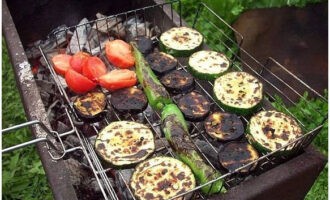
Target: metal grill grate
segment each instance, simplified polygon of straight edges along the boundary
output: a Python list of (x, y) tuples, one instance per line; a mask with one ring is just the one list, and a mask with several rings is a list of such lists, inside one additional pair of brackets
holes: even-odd
[[(210, 9), (205, 4), (201, 4), (198, 9), (194, 22), (192, 26), (200, 31), (206, 26), (217, 32), (212, 32), (213, 39), (208, 35), (204, 35), (208, 44), (217, 44), (212, 49), (227, 52), (232, 60), (232, 70), (248, 71), (261, 80), (266, 87), (264, 105), (261, 109), (265, 110), (272, 109), (270, 101), (274, 100), (276, 95), (281, 96), (290, 105), (296, 105), (296, 101), (297, 97), (304, 98), (301, 92), (289, 85), (278, 75), (269, 68), (269, 65), (274, 64), (284, 73), (290, 78), (297, 80), (299, 86), (321, 98), (323, 97), (270, 57), (268, 61), (264, 66), (241, 47), (243, 41), (243, 37)], [(88, 137), (75, 125), (85, 123), (76, 113), (70, 100), (71, 94), (67, 92), (61, 83), (61, 79), (55, 72), (49, 60), (48, 54), (40, 46), (40, 50), (49, 70), (57, 85), (58, 90), (62, 98), (64, 107), (66, 107), (70, 121), (80, 142), (81, 146), (76, 148), (82, 150), (88, 161), (97, 180), (105, 199), (121, 199), (118, 195), (119, 191), (114, 187), (109, 178), (109, 174), (113, 169), (104, 165), (99, 159), (95, 151), (90, 137)], [(272, 155), (281, 150), (286, 150), (289, 146), (294, 145), (294, 150), (296, 154), (302, 152), (305, 147), (310, 144), (313, 139), (323, 126), (323, 121), (318, 127), (312, 130), (305, 130), (306, 134), (287, 145), (271, 153), (264, 154), (257, 160), (239, 168), (232, 172), (225, 173), (220, 177), (206, 184), (198, 186), (192, 190), (172, 198), (172, 199), (195, 192), (193, 198), (206, 198), (198, 190), (205, 185), (210, 184), (220, 179), (224, 179), (226, 189), (235, 186), (249, 176), (253, 176), (268, 170), (289, 159), (289, 157), (282, 156), (282, 157)], [(69, 35), (71, 30), (73, 33), (77, 28), (81, 27), (87, 30), (87, 26), (91, 26), (96, 23), (96, 30), (98, 30), (98, 22), (123, 19), (127, 19), (131, 17), (148, 21), (159, 27), (162, 32), (173, 26), (182, 26), (181, 16), (176, 14), (174, 7), (181, 11), (181, 1), (172, 1), (167, 3), (162, 3), (92, 21), (59, 31), (53, 34), (64, 34)], [(162, 155), (175, 156), (170, 148), (165, 142), (161, 140), (162, 136), (160, 129), (160, 118), (159, 113), (152, 111), (149, 106), (144, 112), (136, 115), (126, 114), (120, 114), (113, 110), (108, 99), (107, 106), (107, 116), (100, 122), (89, 124), (97, 134), (103, 128), (113, 120), (129, 120), (141, 122), (148, 125), (152, 130), (156, 138), (163, 142), (161, 147), (156, 150), (154, 155)], [(207, 135), (203, 129), (202, 123), (198, 122), (196, 123), (191, 123), (192, 129), (190, 133), (194, 141), (197, 139), (204, 141), (212, 150), (213, 154), (217, 155), (218, 150), (211, 138)], [(219, 110), (223, 110), (214, 100), (210, 93), (213, 83), (205, 81), (195, 81), (196, 88), (194, 89), (205, 95), (212, 103), (212, 111)], [(86, 45), (90, 53), (99, 56), (110, 70), (114, 67), (107, 61), (101, 44), (100, 35), (97, 33), (98, 47), (98, 53), (93, 52), (90, 42)], [(124, 183), (128, 191), (130, 199), (135, 199), (128, 185), (129, 184), (121, 169), (115, 171), (119, 174), (118, 178)], [(252, 165), (257, 162), (259, 163), (257, 169), (243, 176), (236, 172), (242, 169)], [(205, 160), (214, 168), (216, 168), (210, 156), (205, 154), (196, 144), (197, 148)], [(181, 58), (177, 70), (186, 70), (187, 59)], [(289, 89), (294, 96), (292, 97), (283, 92), (283, 87)], [(108, 33), (108, 39), (113, 39), (113, 35), (109, 34), (111, 28), (106, 22)], [(282, 84), (281, 89), (273, 83), (274, 80)], [(80, 47), (80, 35), (75, 31), (78, 43)], [(247, 124), (250, 119), (242, 117), (240, 118)], [(230, 34), (235, 34), (238, 42), (234, 41)], [(307, 126), (298, 120), (297, 120), (303, 128)], [(111, 95), (109, 92), (103, 91), (107, 96)], [(302, 109), (302, 114), (308, 117)], [(158, 42), (157, 36), (153, 41)], [(118, 24), (115, 28), (119, 32)], [(59, 43), (57, 48), (61, 49)], [(229, 33), (222, 30), (229, 30)], [(319, 112), (316, 107), (315, 112)], [(65, 153), (70, 150), (64, 150)], [(175, 95), (173, 99), (175, 102)], [(289, 114), (293, 115), (287, 110)]]

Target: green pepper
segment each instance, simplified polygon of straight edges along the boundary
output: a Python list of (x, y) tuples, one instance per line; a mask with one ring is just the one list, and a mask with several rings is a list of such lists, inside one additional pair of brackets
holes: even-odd
[(134, 51), (133, 53), (135, 58), (135, 62), (136, 74), (139, 81), (143, 88), (146, 95), (148, 99), (148, 101), (152, 108), (156, 110), (160, 110), (167, 104), (172, 103), (172, 101), (169, 94), (153, 72), (150, 67), (148, 63), (145, 59), (142, 54), (137, 48), (135, 43), (131, 43), (133, 47)]
[[(175, 104), (167, 104), (163, 109), (161, 115), (162, 125), (162, 129), (165, 135), (165, 136), (178, 158), (190, 167), (200, 185), (215, 179), (221, 176), (219, 172), (206, 163), (205, 163), (203, 159), (198, 152), (189, 134), (188, 128), (186, 122), (182, 113), (179, 109)], [(201, 190), (203, 193), (208, 195), (218, 193), (221, 191), (223, 183), (222, 179), (221, 179), (209, 185), (202, 187)]]

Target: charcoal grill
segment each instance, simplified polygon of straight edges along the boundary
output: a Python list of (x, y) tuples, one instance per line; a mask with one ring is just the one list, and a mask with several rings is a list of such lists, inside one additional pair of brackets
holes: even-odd
[[(39, 49), (49, 74), (56, 83), (56, 93), (60, 95), (61, 109), (71, 129), (63, 132), (52, 130), (42, 101), (21, 43), (6, 4), (3, 2), (4, 7), (3, 16), (4, 31), (22, 97), (29, 122), (2, 130), (3, 134), (28, 125), (37, 139), (2, 150), (3, 153), (32, 144), (36, 144), (54, 195), (55, 199), (75, 199), (80, 198), (77, 189), (73, 187), (68, 177), (70, 173), (66, 168), (63, 161), (69, 155), (77, 151), (82, 152), (92, 173), (99, 186), (102, 199), (135, 199), (128, 185), (128, 180), (122, 170), (115, 170), (109, 167), (101, 161), (95, 152), (93, 145), (93, 139), (104, 126), (114, 120), (131, 120), (145, 123), (151, 128), (158, 139), (162, 138), (159, 113), (152, 111), (149, 106), (145, 112), (136, 115), (120, 114), (113, 110), (109, 101), (107, 107), (108, 111), (101, 123), (89, 123), (88, 135), (81, 125), (85, 123), (76, 113), (70, 99), (72, 95), (64, 87), (61, 80), (56, 74), (49, 59), (49, 53), (41, 45)], [(302, 199), (325, 164), (325, 159), (309, 145), (324, 125), (327, 116), (323, 116), (325, 120), (312, 130), (305, 130), (306, 134), (287, 145), (273, 152), (263, 155), (257, 160), (231, 172), (225, 173), (220, 177), (206, 184), (211, 184), (219, 179), (225, 180), (226, 193), (208, 197), (201, 194), (199, 190), (203, 185), (198, 186), (192, 190), (180, 195), (193, 194), (193, 199), (264, 199)], [(266, 98), (261, 109), (266, 110), (272, 109), (271, 102), (275, 100), (276, 95), (282, 97), (288, 106), (296, 105), (297, 100), (301, 98), (305, 101), (302, 91), (307, 91), (327, 102), (327, 100), (274, 59), (270, 57), (265, 64), (261, 63), (241, 47), (244, 38), (234, 29), (208, 7), (204, 4), (199, 5), (192, 27), (201, 30), (205, 28), (213, 29), (212, 36), (204, 35), (207, 43), (212, 41), (218, 44), (212, 49), (231, 53), (233, 62), (232, 69), (248, 71), (264, 82)], [(71, 37), (70, 32), (82, 27), (85, 29), (97, 22), (133, 18), (149, 22), (159, 27), (162, 32), (174, 26), (189, 26), (180, 18), (181, 2), (176, 0), (169, 2), (145, 0), (133, 3), (128, 11), (112, 14), (107, 17), (72, 26), (52, 33), (54, 37), (64, 34), (67, 38)], [(191, 123), (192, 128), (191, 133), (193, 139), (203, 141), (213, 153), (207, 153), (200, 146), (196, 145), (203, 157), (212, 167), (216, 168), (216, 163), (213, 156), (217, 154), (218, 148), (211, 139), (205, 133), (200, 123)], [(212, 83), (205, 81), (195, 81), (196, 89), (207, 96), (212, 103), (212, 110), (223, 110), (212, 98)], [(170, 148), (162, 142), (154, 155), (163, 155), (174, 156)], [(75, 135), (79, 141), (79, 145), (74, 145), (69, 148), (65, 146), (63, 140), (70, 135)], [(258, 169), (243, 176), (237, 172), (241, 169), (252, 165), (258, 161)], [(293, 146), (295, 156), (273, 156), (279, 151), (287, 148)], [(106, 63), (108, 68), (113, 68), (106, 58), (102, 49), (99, 34), (98, 36), (99, 50), (96, 54)], [(180, 57), (178, 70), (186, 70), (187, 59)], [(113, 184), (113, 178), (122, 183), (127, 192), (123, 195), (117, 185)], [(287, 79), (294, 79), (298, 83), (294, 86), (287, 84)], [(223, 31), (223, 26), (236, 36), (235, 42), (229, 33)], [(61, 46), (56, 38), (56, 48), (59, 53)], [(277, 71), (271, 70), (273, 65), (277, 65)], [(297, 120), (304, 129), (307, 125)], [(240, 117), (247, 124), (248, 118)], [(80, 35), (75, 33), (79, 43)], [(114, 36), (107, 35), (110, 40)], [(108, 96), (112, 94), (103, 91)], [(114, 3), (120, 7), (121, 3)], [(156, 36), (153, 41), (158, 42)], [(316, 107), (314, 112), (319, 112)], [(285, 110), (291, 115), (290, 110)], [(174, 9), (178, 9), (179, 15)], [(300, 111), (307, 117), (306, 113)], [(117, 174), (115, 179), (113, 173)], [(239, 54), (235, 49), (239, 49)], [(276, 84), (272, 83), (276, 79)], [(204, 48), (208, 48), (205, 44)]]

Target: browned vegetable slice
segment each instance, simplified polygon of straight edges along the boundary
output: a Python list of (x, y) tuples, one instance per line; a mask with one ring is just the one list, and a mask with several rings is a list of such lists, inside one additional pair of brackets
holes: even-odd
[(104, 93), (97, 91), (93, 92), (90, 92), (76, 98), (73, 103), (74, 107), (79, 115), (84, 118), (94, 118), (104, 110), (106, 105), (106, 97)]
[[(187, 165), (180, 161), (176, 159), (169, 157), (155, 157), (141, 163), (137, 165), (133, 174), (130, 181), (130, 185), (136, 198), (140, 200), (163, 199), (169, 199), (174, 196), (181, 194), (194, 188), (196, 184), (194, 176), (191, 170)], [(177, 199), (188, 199), (187, 195), (186, 197), (175, 198)]]
[(154, 72), (157, 75), (162, 75), (170, 71), (175, 69), (178, 63), (177, 59), (170, 55), (162, 52), (154, 52), (156, 53), (149, 54), (146, 58), (147, 62), (149, 63), (150, 67)]
[(145, 125), (143, 124), (131, 121), (116, 121), (111, 123), (101, 131), (98, 135), (96, 139), (95, 146), (96, 152), (106, 161), (116, 166), (122, 166), (131, 165), (142, 161), (148, 157), (149, 155), (153, 153), (155, 149), (154, 138), (152, 131)]
[(213, 138), (223, 141), (229, 141), (237, 139), (241, 137), (244, 133), (244, 127), (242, 122), (236, 114), (217, 112), (215, 112), (208, 116), (204, 123), (205, 130), (207, 134), (208, 134)]
[[(245, 142), (232, 142), (225, 144), (223, 148), (219, 150), (219, 161), (222, 166), (229, 171), (233, 171), (244, 165), (254, 161), (258, 159), (260, 157), (259, 156), (256, 150), (249, 144)], [(253, 164), (248, 166), (243, 168), (244, 169), (239, 170), (239, 172), (244, 173), (250, 172), (250, 171), (254, 170), (257, 165), (257, 161)]]
[(143, 91), (139, 89), (134, 87), (129, 87), (131, 88), (126, 88), (113, 92), (110, 99), (111, 103), (116, 110), (120, 112), (128, 112), (135, 113), (142, 112), (147, 106), (148, 102), (146, 97)]
[(187, 72), (182, 70), (174, 70), (164, 75), (161, 79), (161, 83), (165, 86), (168, 91), (175, 93), (181, 93), (186, 92), (192, 89), (194, 85), (194, 79), (191, 74)]
[(198, 121), (203, 119), (209, 114), (210, 110), (210, 103), (208, 99), (204, 96), (196, 91), (193, 91), (185, 95), (178, 100), (178, 106), (184, 115), (186, 119), (193, 121)]

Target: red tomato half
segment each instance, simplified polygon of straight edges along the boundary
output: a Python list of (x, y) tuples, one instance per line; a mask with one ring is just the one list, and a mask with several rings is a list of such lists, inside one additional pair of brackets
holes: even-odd
[(93, 81), (98, 82), (100, 76), (101, 76), (107, 73), (107, 69), (105, 65), (101, 59), (95, 56), (88, 58), (87, 63), (82, 69), (82, 74), (88, 78)]
[(135, 72), (127, 69), (118, 69), (114, 70), (113, 70), (104, 75), (100, 77), (99, 81), (100, 85), (110, 91), (112, 91), (123, 88), (134, 86), (137, 82), (137, 80)]
[(72, 56), (65, 54), (57, 54), (59, 55), (55, 55), (52, 59), (52, 61), (54, 65), (54, 69), (57, 74), (59, 74), (63, 76), (65, 76), (66, 71), (70, 68), (70, 61), (72, 57)]
[(73, 55), (70, 61), (71, 68), (80, 73), (82, 73), (82, 69), (87, 63), (88, 58), (90, 57), (90, 54), (80, 51)]
[(90, 91), (95, 88), (97, 84), (81, 74), (77, 72), (72, 69), (68, 69), (65, 75), (65, 79), (68, 86), (72, 91), (78, 94), (86, 93), (86, 92)]
[(109, 61), (114, 65), (120, 68), (129, 68), (133, 66), (134, 66), (135, 62), (131, 46), (127, 43), (122, 40), (117, 40), (110, 41), (106, 43), (105, 49), (106, 55)]

